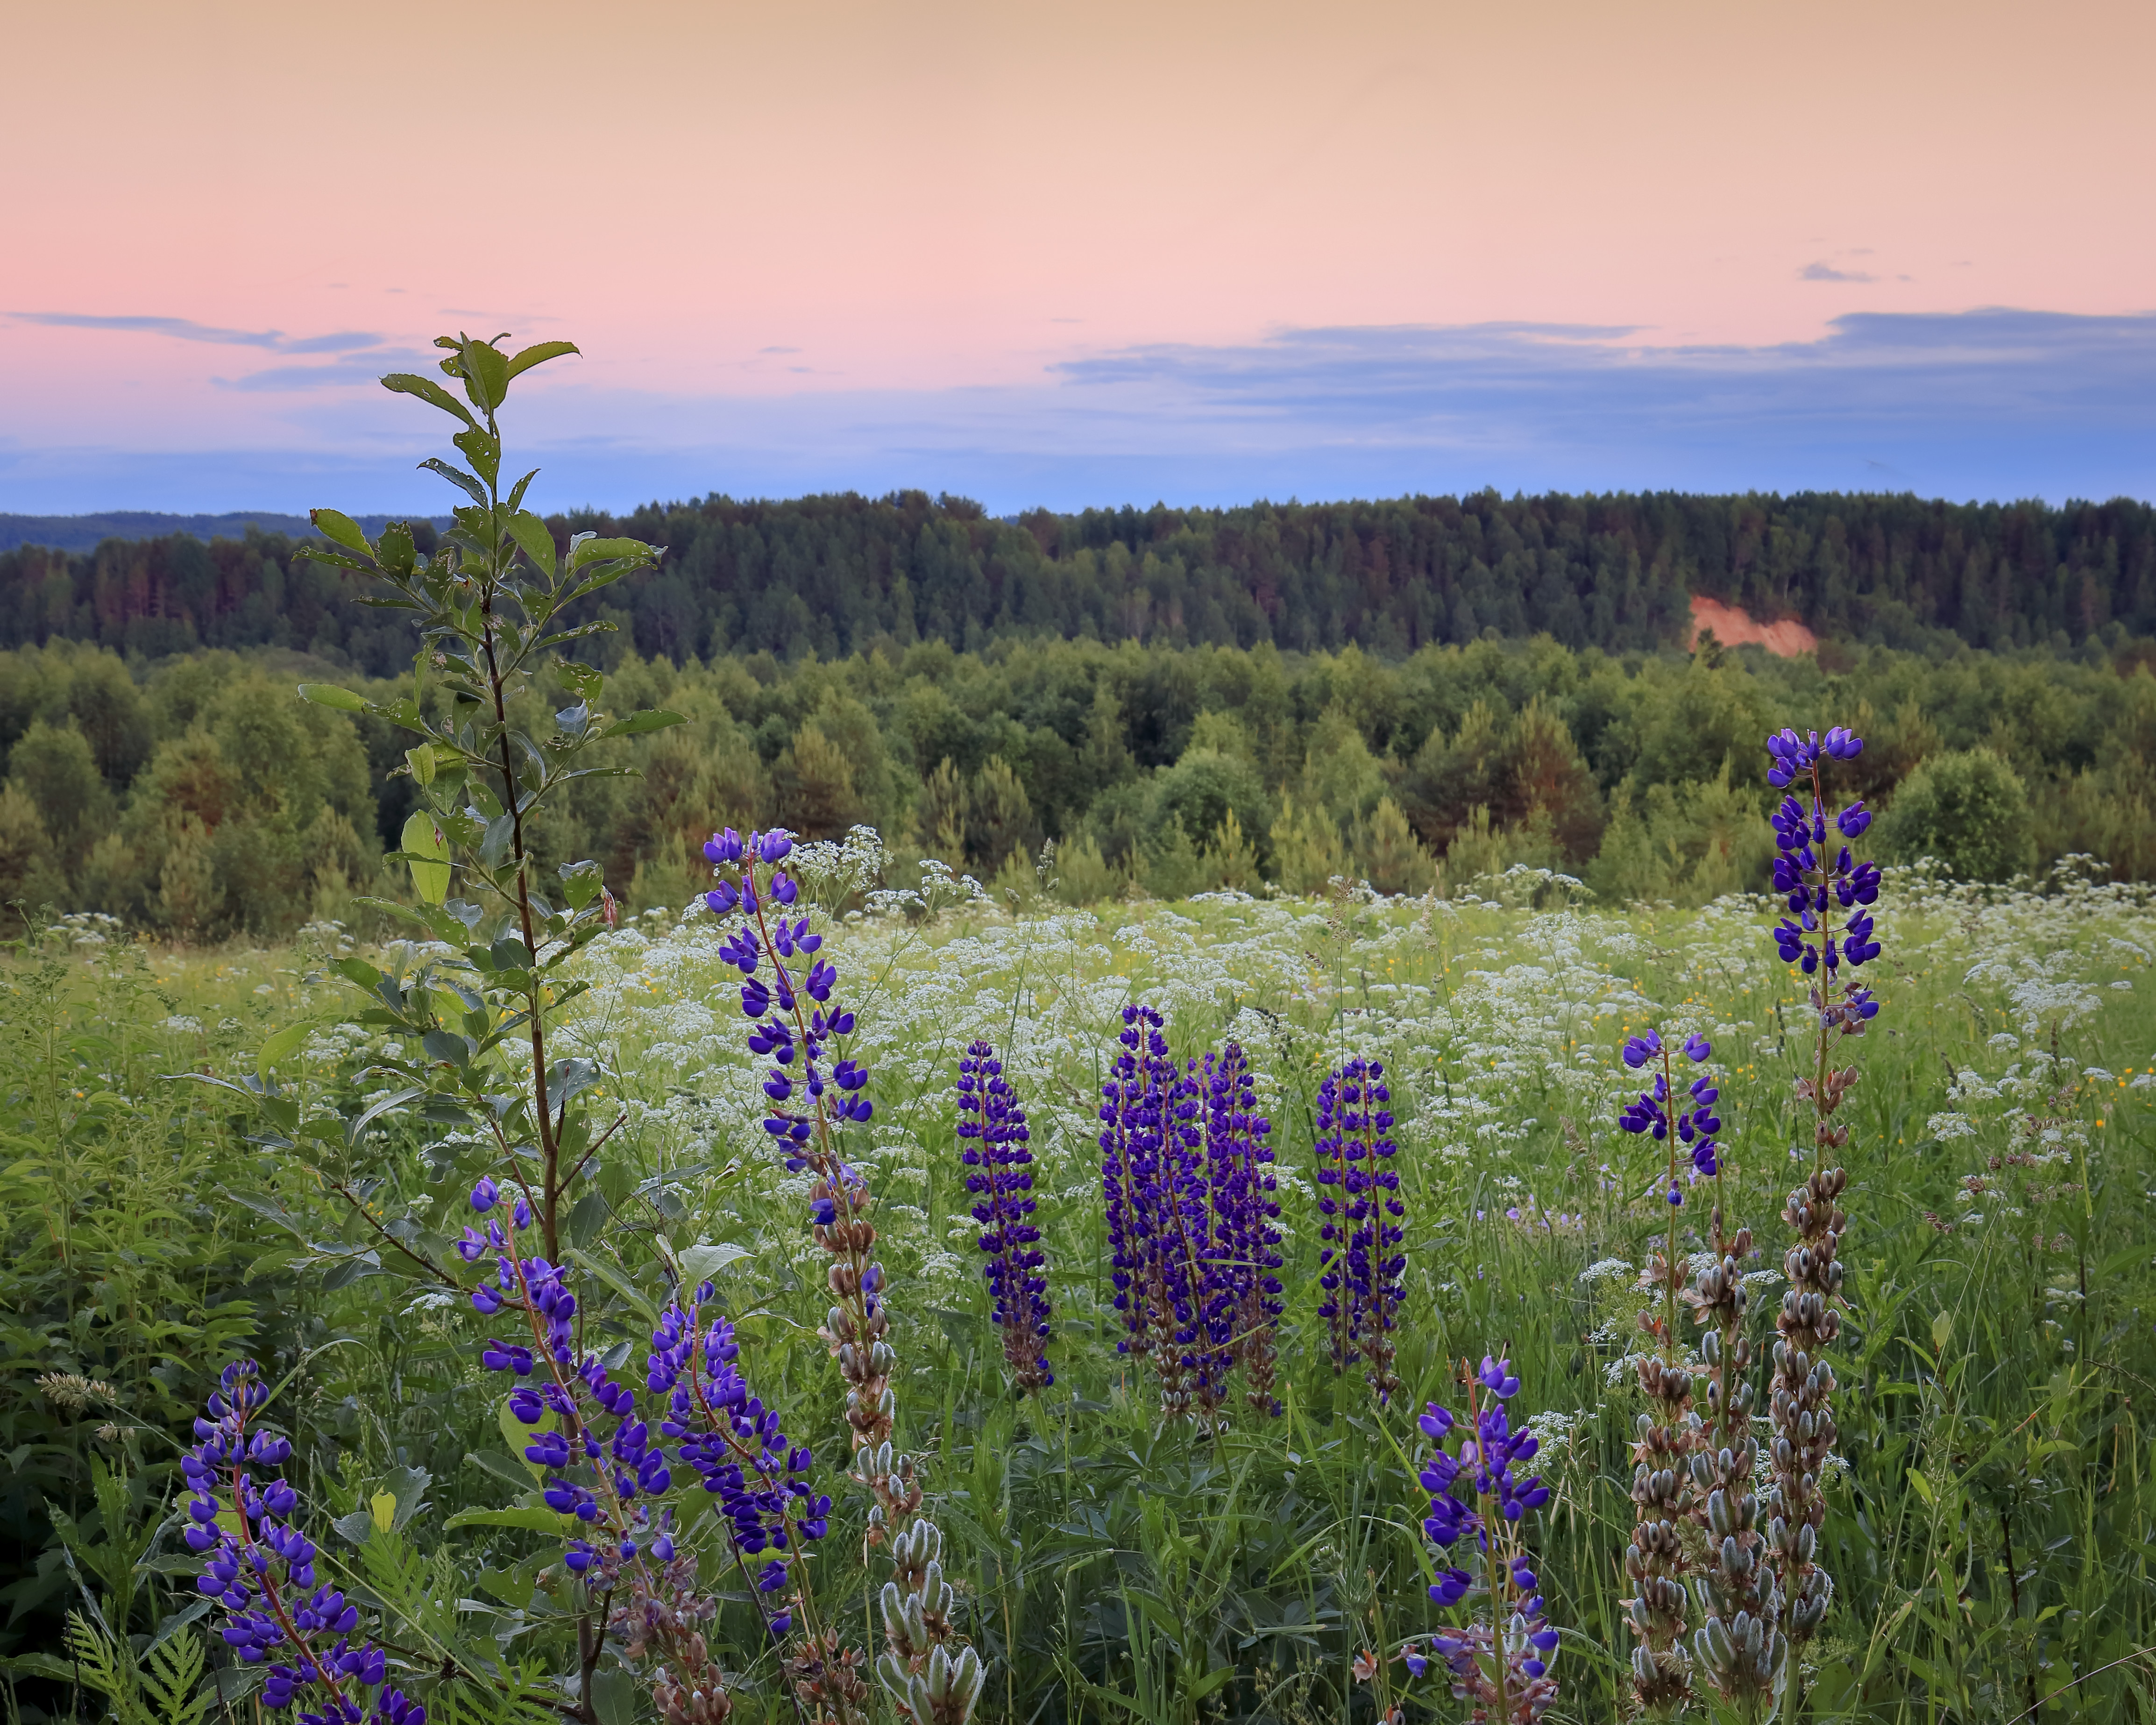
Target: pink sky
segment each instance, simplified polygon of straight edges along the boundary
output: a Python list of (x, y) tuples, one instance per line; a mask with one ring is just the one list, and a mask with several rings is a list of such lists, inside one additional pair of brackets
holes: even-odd
[[(388, 428), (377, 393), (231, 388), (265, 367), (331, 364), (341, 333), (412, 348), (445, 327), (578, 339), (583, 389), (696, 397), (1029, 384), (1060, 363), (1150, 343), (1234, 344), (1308, 326), (1523, 321), (1629, 326), (1651, 345), (1813, 341), (1840, 315), (2010, 306), (2087, 314), (2156, 305), (2156, 136), (2145, 92), (2156, 15), (2148, 4), (78, 4), (16, 9), (0, 194), (10, 237), (0, 275), (1, 441), (151, 449), (329, 439)], [(57, 325), (19, 316), (185, 320), (151, 329)], [(490, 188), (473, 215), (454, 188), (469, 179)]]

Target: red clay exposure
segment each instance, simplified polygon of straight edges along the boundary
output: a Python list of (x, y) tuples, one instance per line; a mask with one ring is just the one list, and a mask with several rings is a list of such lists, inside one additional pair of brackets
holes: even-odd
[(1743, 610), (1709, 597), (1694, 595), (1690, 601), (1692, 624), (1687, 644), (1695, 643), (1701, 634), (1710, 630), (1722, 645), (1760, 644), (1777, 657), (1791, 658), (1816, 650), (1817, 636), (1806, 626), (1793, 618), (1761, 624)]

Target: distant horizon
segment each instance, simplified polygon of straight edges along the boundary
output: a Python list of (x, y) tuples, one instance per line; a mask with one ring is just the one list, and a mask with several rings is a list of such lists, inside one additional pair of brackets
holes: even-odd
[[(779, 506), (817, 497), (854, 495), (875, 501), (907, 491), (978, 507), (990, 519), (1013, 524), (1040, 510), (1060, 516), (1120, 511), (1223, 512), (1239, 509), (1324, 507), (1446, 498), (1460, 501), (1496, 487), (1380, 492), (1306, 497), (1257, 495), (1218, 502), (1178, 502), (1159, 497), (1145, 503), (1098, 503), (1064, 509), (1042, 504), (1000, 511), (955, 489), (906, 486), (871, 492), (858, 487), (786, 494), (736, 494), (716, 488), (651, 496), (626, 507), (585, 503), (541, 509), (544, 516), (599, 515), (619, 521), (648, 507), (664, 511), (698, 506), (719, 500), (745, 506)], [(198, 511), (117, 508), (48, 512), (0, 510), (0, 553), (26, 546), (70, 552), (88, 550), (108, 538), (141, 539), (185, 533), (198, 538), (235, 536), (250, 526), (293, 536), (312, 531), (305, 511), (241, 509)], [(2054, 511), (2128, 503), (2156, 507), (2156, 500), (2125, 493), (2071, 495), (2061, 499), (2028, 496), (1960, 497), (1888, 486), (1803, 487), (1780, 489), (1761, 487), (1712, 490), (1669, 486), (1595, 490), (1549, 488), (1498, 490), (1499, 496), (1609, 499), (1652, 495), (1730, 499), (1753, 496), (1784, 500), (1802, 495), (1913, 499), (1920, 504), (1959, 509), (2036, 505)], [(333, 504), (372, 534), (389, 521), (429, 521), (439, 531), (452, 523), (451, 515), (420, 511), (363, 510)], [(69, 530), (59, 537), (38, 537), (39, 528)]]

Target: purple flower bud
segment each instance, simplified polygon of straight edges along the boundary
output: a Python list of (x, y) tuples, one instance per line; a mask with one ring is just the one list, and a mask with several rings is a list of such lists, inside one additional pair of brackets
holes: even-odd
[(475, 1185), (470, 1192), (470, 1204), (475, 1211), (484, 1213), (492, 1209), (499, 1198), (499, 1189), (490, 1176), (483, 1175)]
[(1712, 1052), (1711, 1042), (1702, 1034), (1695, 1033), (1688, 1037), (1684, 1045), (1684, 1053), (1696, 1064), (1703, 1062), (1710, 1057)]

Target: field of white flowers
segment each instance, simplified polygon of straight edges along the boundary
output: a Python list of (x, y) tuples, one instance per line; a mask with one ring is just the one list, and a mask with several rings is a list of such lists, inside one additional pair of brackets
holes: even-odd
[[(1799, 978), (1774, 957), (1767, 901), (1727, 898), (1699, 911), (1596, 908), (1563, 877), (1521, 871), (1453, 899), (1207, 897), (1075, 911), (1001, 906), (934, 872), (916, 893), (878, 889), (881, 859), (866, 834), (806, 860), (826, 902), (877, 1104), (868, 1176), (908, 1374), (903, 1425), (939, 1456), (936, 1481), (971, 1568), (983, 1642), (1006, 1649), (992, 1701), (1016, 1717), (1137, 1697), (1149, 1718), (1214, 1711), (1347, 1717), (1355, 1653), (1435, 1626), (1413, 1471), (1420, 1402), (1450, 1396), (1460, 1361), (1510, 1349), (1554, 1485), (1543, 1579), (1565, 1639), (1559, 1717), (1615, 1717), (1630, 1645), (1619, 1620), (1642, 1294), (1634, 1282), (1663, 1224), (1663, 1149), (1614, 1125), (1638, 1084), (1618, 1058), (1629, 1034), (1707, 1034), (1722, 1065), (1729, 1205), (1758, 1237), (1746, 1276), (1764, 1349), (1781, 1281), (1782, 1201), (1813, 1155), (1791, 1090), (1812, 1051)], [(1912, 870), (1889, 875), (1871, 979), (1885, 1009), (1856, 1050), (1841, 1429), (1824, 1545), (1837, 1590), (1824, 1639), (1805, 1650), (1807, 1705), (1827, 1717), (2046, 1717), (2149, 1695), (2146, 1397), (2156, 1366), (2148, 1319), (2156, 915), (2145, 896), (2064, 867), (2038, 890), (1970, 889)], [(1117, 1350), (1101, 1200), (1099, 1100), (1127, 1003), (1156, 1006), (1179, 1059), (1236, 1041), (1250, 1055), (1277, 1159), (1285, 1266), (1285, 1412), (1205, 1433), (1161, 1420), (1149, 1378)], [(696, 908), (645, 917), (595, 945), (580, 1035), (619, 1086), (630, 1142), (676, 1239), (742, 1249), (731, 1286), (778, 1348), (813, 1320), (821, 1260), (801, 1226), (808, 1183), (760, 1152), (762, 1099), (713, 920)], [(1391, 1076), (1406, 1221), (1405, 1400), (1386, 1410), (1327, 1360), (1318, 1302), (1312, 1118), (1319, 1081), (1355, 1055), (1383, 1060)], [(1014, 1402), (1003, 1384), (954, 1128), (957, 1060), (974, 1037), (993, 1043), (1029, 1119), (1051, 1301), (1055, 1388), (1037, 1403)], [(1694, 1201), (1680, 1244), (1700, 1253), (1706, 1206)]]
[[(1630, 1704), (1625, 1576), (1645, 1266), (1667, 1225), (1666, 1148), (1615, 1124), (1640, 1083), (1619, 1050), (1647, 1027), (1715, 1044), (1727, 1207), (1757, 1237), (1745, 1265), (1755, 1360), (1766, 1354), (1782, 1290), (1785, 1196), (1811, 1170), (1810, 1115), (1793, 1094), (1814, 1053), (1799, 978), (1775, 957), (1768, 900), (1606, 908), (1563, 877), (1521, 870), (1449, 898), (1209, 896), (1091, 908), (1004, 903), (932, 866), (920, 884), (891, 880), (870, 834), (799, 858), (824, 956), (839, 965), (876, 1112), (847, 1142), (870, 1189), (896, 1362), (898, 1440), (916, 1453), (966, 1634), (986, 1664), (978, 1719), (1312, 1722), (1463, 1717), (1436, 1666), (1419, 1680), (1395, 1655), (1459, 1620), (1428, 1594), (1445, 1554), (1424, 1538), (1423, 1404), (1459, 1401), (1461, 1363), (1508, 1354), (1553, 1497), (1522, 1523), (1558, 1640), (1552, 1720), (1616, 1720)], [(2156, 1391), (2156, 904), (2071, 866), (2014, 889), (1961, 886), (1920, 869), (1888, 874), (1868, 977), (1884, 1007), (1853, 1050), (1837, 1416), (1819, 1558), (1835, 1579), (1830, 1613), (1799, 1658), (1804, 1717), (1887, 1721), (2147, 1718), (2153, 1712), (2156, 1451), (2144, 1420)], [(819, 1337), (827, 1259), (808, 1237), (809, 1178), (779, 1164), (716, 920), (696, 906), (631, 919), (589, 947), (567, 1030), (619, 1115), (608, 1201), (571, 1215), (577, 1263), (629, 1288), (652, 1278), (654, 1248), (711, 1268), (753, 1384), (824, 1457), (843, 1455), (840, 1396)], [(1234, 1399), (1216, 1422), (1164, 1417), (1152, 1368), (1121, 1352), (1101, 1183), (1100, 1093), (1129, 1004), (1157, 1008), (1178, 1060), (1236, 1042), (1249, 1054), (1275, 1157), (1282, 1262), (1276, 1413)], [(558, 1549), (515, 1508), (444, 1517), (515, 1482), (461, 1295), (398, 1275), (396, 1254), (349, 1216), (345, 1235), (255, 1260), (253, 1273), (296, 1268), (295, 1420), (311, 1437), (311, 1490), (336, 1508), (376, 1478), (432, 1479), (434, 1502), (403, 1532), (512, 1651)], [(370, 1065), (388, 1051), (320, 968), (360, 943), (333, 924), (279, 952), (167, 952), (74, 918), (23, 1041), (24, 1095), (72, 1025), (96, 1027), (108, 1101), (54, 1091), (62, 1136), (169, 1094), (158, 1072), (245, 1075), (268, 1026), (305, 1021), (291, 1083), (309, 1112), (379, 1087)], [(1317, 1109), (1326, 1076), (1358, 1055), (1386, 1065), (1405, 1220), (1398, 1397), (1381, 1406), (1357, 1364), (1336, 1372), (1320, 1311)], [(993, 1043), (1028, 1119), (1050, 1305), (1051, 1388), (1022, 1395), (1007, 1380), (957, 1134), (957, 1066), (975, 1038)], [(112, 1242), (98, 1288), (120, 1289), (157, 1248), (110, 1218), (225, 1191), (146, 1137), (125, 1165), (87, 1160), (64, 1174)], [(349, 1199), (452, 1234), (467, 1208), (419, 1128), (354, 1143)], [(723, 1592), (712, 1632), (742, 1718), (791, 1718), (773, 1653), (746, 1599)], [(872, 1647), (877, 1579), (843, 1501), (810, 1574), (834, 1620)], [(259, 1155), (248, 1178), (334, 1221), (345, 1202), (290, 1162)], [(1679, 1210), (1679, 1249), (1705, 1265), (1707, 1192)], [(439, 954), (394, 942), (363, 950), (393, 972)]]

